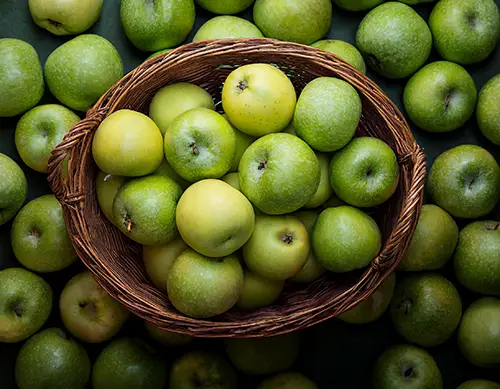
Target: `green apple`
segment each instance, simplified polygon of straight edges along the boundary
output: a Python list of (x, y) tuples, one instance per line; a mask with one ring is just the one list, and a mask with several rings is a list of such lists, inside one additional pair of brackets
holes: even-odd
[(417, 12), (407, 5), (395, 2), (387, 2), (370, 11), (361, 22), (356, 33), (356, 44), (371, 68), (383, 76), (392, 79), (398, 79), (410, 76), (424, 64), (431, 53), (432, 45), (432, 35), (426, 22)]
[(457, 146), (442, 153), (435, 159), (428, 176), (427, 189), (434, 202), (453, 216), (460, 218), (472, 219), (484, 216), (491, 212), (500, 199), (500, 168), (494, 157), (485, 149), (476, 145), (465, 144)]
[(49, 328), (31, 337), (23, 346), (18, 353), (15, 366), (15, 379), (19, 389), (43, 389), (47, 388), (56, 389), (85, 389), (90, 379), (91, 362), (84, 348), (59, 328)]
[(146, 246), (143, 247), (143, 260), (147, 275), (155, 286), (162, 291), (167, 292), (167, 283), (168, 275), (173, 263), (182, 252), (186, 250), (188, 246), (180, 237), (162, 245)]
[(438, 52), (444, 59), (465, 65), (480, 62), (487, 58), (495, 49), (500, 33), (500, 15), (498, 7), (494, 0), (464, 0), (460, 1), (448, 0), (442, 0), (436, 4), (429, 18), (429, 25), (434, 38), (434, 44)]
[(173, 168), (168, 162), (165, 157), (162, 162), (158, 168), (153, 174), (154, 175), (158, 175), (173, 179), (174, 181), (178, 183), (183, 190), (187, 189), (187, 187), (191, 184), (185, 180), (177, 174)]
[(230, 170), (236, 150), (236, 137), (229, 123), (219, 113), (207, 108), (193, 108), (177, 117), (172, 123), (165, 135), (164, 144), (165, 156), (172, 167), (181, 177), (191, 183), (208, 178), (220, 178)]
[(214, 110), (214, 103), (211, 95), (202, 88), (196, 85), (185, 82), (181, 82), (163, 87), (156, 92), (149, 107), (149, 116), (157, 125), (163, 136), (172, 123), (178, 116), (187, 111), (194, 108), (198, 108), (202, 107)]
[(460, 233), (459, 241), (454, 254), (454, 266), (455, 274), (460, 283), (473, 292), (489, 295), (494, 295), (500, 297), (500, 231), (498, 228), (498, 223), (494, 221), (476, 221), (464, 227)]
[(195, 20), (195, 6), (193, 0), (162, 0), (152, 2), (148, 0), (121, 0), (120, 11), (121, 23), (126, 35), (133, 45), (139, 49), (145, 51), (155, 51), (176, 46), (183, 42), (190, 32), (193, 27)]
[[(298, 273), (289, 280), (298, 283), (308, 283), (318, 279), (327, 271), (319, 262), (310, 244), (310, 247), (308, 257), (306, 263)], [(319, 214), (314, 211), (306, 210), (308, 211), (298, 211), (292, 215), (296, 217), (302, 222), (307, 231), (310, 240), (311, 240), (313, 229)]]
[(42, 98), (44, 91), (44, 80), (39, 57), (34, 48), (28, 43), (21, 40), (8, 38), (0, 39), (0, 83), (2, 87), (0, 91), (0, 117), (12, 117), (23, 113), (36, 105)]
[(267, 215), (258, 215), (255, 220), (255, 227), (252, 235), (248, 241), (243, 247), (243, 255), (245, 263), (250, 270), (256, 274), (272, 280), (283, 281), (296, 275), (303, 267), (307, 262), (310, 249), (309, 235), (303, 223), (297, 217), (290, 215), (271, 216)]
[(239, 173), (237, 172), (232, 172), (234, 173), (229, 173), (222, 177), (221, 180), (225, 182), (234, 188), (239, 191), (241, 191), (241, 188), (239, 182)]
[(475, 379), (464, 382), (456, 389), (500, 389), (500, 384), (495, 382), (486, 380), (478, 379)]
[(161, 54), (167, 53), (173, 50), (173, 48), (168, 48), (170, 49), (165, 49), (157, 51), (152, 54), (146, 58), (146, 61), (151, 59)]
[(232, 71), (226, 79), (222, 91), (222, 105), (229, 121), (239, 130), (249, 135), (257, 137), (281, 131), (287, 126), (292, 119), (296, 103), (296, 94), (293, 84), (283, 71), (269, 64), (257, 63), (242, 66)]
[(103, 289), (98, 285), (90, 272), (84, 271), (73, 277), (65, 286), (61, 294), (59, 302), (59, 308), (62, 321), (66, 329), (75, 337), (87, 343), (100, 343), (108, 340), (115, 336), (121, 329), (130, 314), (120, 303), (115, 300)]
[(253, 17), (256, 24), (266, 37), (287, 41), (295, 42), (308, 45), (324, 37), (329, 32), (332, 19), (332, 6), (330, 0), (256, 0), (253, 13)]
[(92, 374), (92, 389), (112, 389), (135, 388), (163, 389), (167, 379), (167, 374), (166, 365), (161, 355), (152, 347), (141, 339), (124, 337), (113, 341), (104, 348), (98, 356), (94, 364)]
[[(366, 65), (363, 57), (357, 48), (351, 44), (347, 42), (339, 40), (331, 40), (321, 40), (314, 43), (311, 46), (334, 54), (356, 68), (361, 72), (365, 74), (366, 72)], [(378, 2), (379, 0), (375, 0)], [(339, 0), (336, 1), (340, 2)]]
[(114, 175), (131, 177), (148, 175), (156, 171), (164, 158), (163, 149), (163, 140), (160, 130), (150, 118), (140, 112), (124, 109), (113, 113), (100, 124), (94, 136), (92, 146), (92, 154), (95, 162), (102, 171)]
[(437, 270), (443, 267), (452, 256), (458, 242), (459, 232), (457, 224), (449, 214), (441, 208), (432, 204), (427, 204), (422, 207), (420, 216), (410, 244), (403, 258), (398, 267), (398, 270), (409, 271)]
[(465, 311), (458, 331), (458, 344), (463, 354), (473, 365), (484, 368), (497, 368), (500, 364), (500, 299), (489, 297), (484, 297), (473, 302)]
[(230, 123), (225, 114), (224, 113), (224, 117), (228, 121), (232, 128), (236, 137), (236, 151), (232, 163), (231, 167), (229, 171), (232, 172), (238, 172), (239, 168), (239, 164), (243, 155), (246, 150), (256, 139), (256, 138), (248, 135), (240, 131)]
[(399, 165), (394, 151), (383, 141), (377, 138), (369, 137), (360, 137), (352, 140), (348, 145), (333, 156), (330, 167), (330, 174), (331, 184), (338, 197), (347, 203), (359, 207), (370, 207), (385, 203), (394, 193), (398, 185), (399, 177)]
[(277, 215), (294, 212), (305, 205), (316, 192), (319, 186), (321, 175), (321, 168), (317, 157), (309, 146), (298, 137), (285, 133), (278, 133), (264, 136), (253, 143), (244, 153), (239, 164), (239, 180), (242, 191), (256, 207), (266, 214)]
[(314, 226), (311, 240), (313, 249), (321, 265), (335, 273), (342, 273), (365, 267), (378, 255), (381, 247), (381, 233), (375, 221), (368, 215), (359, 209), (349, 206), (340, 206), (333, 208), (329, 208), (321, 212)]
[(334, 4), (338, 6), (343, 9), (351, 11), (363, 11), (368, 10), (377, 6), (386, 0), (333, 0)]
[(113, 213), (113, 206), (116, 195), (121, 188), (126, 182), (128, 178), (121, 176), (117, 176), (106, 173), (102, 171), (99, 171), (96, 178), (96, 194), (99, 205), (106, 218), (115, 224)]
[(362, 109), (362, 102), (356, 90), (347, 82), (336, 78), (328, 77), (319, 77), (308, 83), (301, 93), (297, 103), (293, 121), (296, 134), (314, 149), (323, 152), (331, 152), (343, 148), (353, 137), (360, 121)]
[(113, 206), (113, 214), (116, 226), (131, 239), (143, 245), (158, 245), (168, 243), (176, 236), (175, 212), (182, 190), (176, 182), (166, 177), (153, 175), (134, 179), (126, 183), (117, 194)]
[(5, 154), (0, 153), (0, 226), (4, 224), (13, 218), (25, 202), (27, 195), (27, 179), (21, 167), (13, 160)]
[(226, 352), (234, 366), (243, 373), (251, 375), (261, 375), (274, 373), (289, 369), (298, 357), (300, 348), (300, 337), (297, 331), (289, 334), (270, 337), (252, 338), (229, 338), (225, 340)]
[(435, 0), (397, 0), (403, 3), (411, 5), (415, 5), (423, 3), (427, 3), (437, 1)]
[(334, 193), (320, 208), (322, 210), (333, 207), (335, 207), (343, 205), (348, 205), (342, 200)]
[(64, 222), (62, 207), (53, 195), (45, 195), (33, 200), (23, 207), (14, 220), (11, 232), (11, 243), (13, 251), (18, 261), (25, 267), (33, 271), (43, 273), (59, 271), (70, 265), (78, 259), (77, 255), (73, 247)]
[(242, 247), (249, 239), (254, 229), (255, 221), (255, 216), (252, 204), (242, 193), (223, 181), (214, 179), (206, 179), (191, 185), (182, 195), (177, 205), (176, 214), (177, 227), (181, 236), (188, 245), (201, 254), (210, 257), (224, 257), (233, 253)]
[(146, 321), (145, 322), (145, 328), (148, 333), (152, 339), (161, 344), (168, 347), (185, 345), (193, 341), (194, 338), (190, 336), (161, 329)]
[(52, 151), (62, 140), (65, 134), (69, 132), (80, 119), (77, 115), (68, 109), (60, 105), (52, 104), (35, 107), (21, 117), (16, 127), (15, 134), (15, 142), (17, 150), (24, 163), (31, 168), (41, 173), (47, 173), (48, 169), (48, 161)]
[(88, 0), (84, 1), (78, 0), (66, 0), (62, 1), (56, 0), (29, 0), (29, 8), (34, 21), (39, 27), (43, 28), (56, 35), (72, 35), (81, 34), (92, 26), (99, 18), (103, 4), (103, 0)]
[(373, 372), (373, 389), (413, 389), (417, 388), (436, 389), (443, 389), (443, 379), (439, 368), (433, 357), (426, 350), (410, 345), (400, 344), (389, 347), (378, 359), (375, 364)]
[(211, 40), (235, 38), (262, 38), (263, 36), (261, 32), (254, 24), (247, 20), (236, 16), (217, 16), (209, 20), (201, 26), (193, 38), (193, 42), (207, 40)]
[(290, 372), (281, 373), (266, 379), (260, 383), (257, 389), (318, 389), (315, 383), (307, 377), (302, 374), (298, 373)]
[(249, 7), (255, 0), (195, 0), (198, 5), (210, 12), (217, 14), (227, 14), (227, 15), (240, 13)]
[(123, 76), (123, 64), (118, 52), (110, 42), (101, 36), (90, 34), (85, 34), (77, 37), (61, 45), (50, 54), (45, 63), (44, 71), (47, 84), (51, 93), (63, 104), (74, 110), (81, 111), (86, 111), (111, 87)]
[(207, 351), (192, 351), (183, 355), (174, 361), (170, 372), (169, 385), (169, 389), (237, 389), (237, 377), (233, 368), (225, 358), (218, 353)]
[(22, 341), (28, 338), (37, 332), (44, 325), (50, 314), (52, 309), (52, 290), (49, 284), (40, 277), (22, 268), (9, 268), (0, 271), (0, 342), (7, 343), (13, 343)]
[(239, 308), (243, 310), (252, 310), (262, 308), (272, 304), (280, 297), (284, 285), (284, 281), (267, 279), (249, 271), (245, 271), (242, 290), (238, 301), (236, 305)]
[(355, 324), (365, 324), (376, 321), (385, 313), (389, 306), (395, 289), (396, 281), (395, 273), (391, 273), (389, 277), (365, 300), (353, 308), (338, 316), (339, 319), (348, 323)]
[(442, 344), (450, 338), (459, 325), (462, 314), (462, 305), (460, 296), (454, 285), (438, 273), (421, 273), (411, 275), (404, 278), (398, 283), (390, 307), (391, 315), (396, 331), (408, 341), (424, 347), (432, 347)]
[(411, 120), (421, 129), (431, 132), (446, 132), (454, 130), (465, 124), (472, 117), (477, 99), (477, 91), (474, 81), (468, 72), (461, 66), (451, 62), (443, 61), (438, 61), (425, 66), (414, 74), (408, 82), (404, 91), (404, 106)]
[(170, 270), (167, 281), (168, 298), (176, 309), (187, 316), (200, 319), (212, 317), (226, 312), (237, 303), (243, 286), (243, 271), (238, 256), (234, 254), (223, 258), (212, 258), (206, 257), (188, 248), (177, 257)]
[(479, 128), (483, 135), (496, 145), (500, 145), (500, 108), (497, 99), (500, 94), (500, 73), (487, 82), (480, 91), (477, 104), (476, 117)]

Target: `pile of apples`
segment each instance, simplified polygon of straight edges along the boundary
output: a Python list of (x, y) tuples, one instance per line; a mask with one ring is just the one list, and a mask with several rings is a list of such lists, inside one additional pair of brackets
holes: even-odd
[(100, 170), (96, 184), (98, 200), (104, 215), (128, 237), (144, 246), (143, 257), (148, 276), (158, 288), (167, 292), (170, 300), (177, 310), (193, 318), (208, 318), (224, 313), (235, 306), (244, 310), (256, 309), (273, 304), (281, 295), (285, 282), (305, 283), (315, 281), (326, 272), (342, 273), (365, 267), (378, 255), (381, 247), (381, 233), (377, 224), (363, 209), (382, 204), (392, 196), (398, 186), (399, 170), (396, 156), (387, 144), (376, 138), (354, 136), (360, 120), (362, 103), (357, 91), (348, 83), (338, 78), (320, 77), (307, 84), (298, 98), (292, 82), (279, 68), (268, 64), (257, 63), (239, 67), (228, 75), (222, 90), (222, 114), (216, 112), (213, 98), (203, 89), (187, 82), (165, 86), (157, 92), (150, 104), (149, 115), (126, 109), (113, 112), (98, 127), (92, 145), (93, 157)]

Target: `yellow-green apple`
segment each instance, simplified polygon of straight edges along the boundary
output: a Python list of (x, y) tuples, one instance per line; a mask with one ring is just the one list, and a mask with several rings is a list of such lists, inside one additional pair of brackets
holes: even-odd
[(121, 0), (120, 10), (121, 24), (126, 35), (133, 45), (139, 49), (145, 51), (155, 51), (176, 46), (183, 42), (193, 27), (195, 20), (195, 6), (193, 0), (164, 0), (151, 2), (150, 0)]
[(226, 352), (234, 366), (243, 373), (253, 375), (261, 375), (274, 373), (289, 369), (295, 361), (298, 356), (300, 347), (300, 336), (296, 331), (288, 334), (270, 337), (252, 338), (229, 338), (225, 340)]
[(146, 321), (145, 322), (145, 328), (151, 338), (157, 342), (163, 345), (168, 347), (185, 345), (193, 341), (194, 338), (188, 335), (173, 332), (166, 330), (161, 329)]
[(106, 118), (99, 126), (94, 135), (92, 146), (92, 155), (99, 168), (105, 173), (121, 176), (132, 177), (148, 175), (156, 171), (164, 158), (163, 149), (163, 138), (157, 125), (147, 116), (139, 112), (125, 109), (115, 112)]
[(222, 180), (234, 188), (239, 191), (241, 191), (241, 188), (239, 182), (239, 173), (237, 172), (232, 172), (234, 173), (229, 173), (222, 177), (221, 180)]
[(293, 372), (288, 372), (284, 373), (281, 373), (263, 380), (256, 389), (318, 389), (315, 383), (307, 377), (302, 374)]
[(294, 276), (298, 273), (307, 262), (310, 249), (309, 235), (303, 223), (297, 217), (290, 215), (275, 216), (263, 215), (257, 215), (255, 222), (255, 227), (252, 235), (249, 240), (243, 247), (243, 254), (244, 260), (249, 269), (256, 274), (272, 280), (285, 280)]
[(233, 307), (238, 301), (243, 285), (243, 271), (238, 256), (234, 254), (220, 258), (210, 258), (202, 255), (193, 250), (188, 248), (177, 257), (170, 270), (167, 281), (167, 290), (170, 301), (177, 310), (190, 317), (197, 318), (209, 318), (224, 313)]
[(156, 92), (149, 107), (149, 116), (157, 125), (163, 135), (164, 135), (176, 117), (191, 109), (203, 107), (210, 109), (214, 109), (214, 103), (210, 94), (202, 88), (193, 84), (185, 82), (181, 82), (163, 87)]
[(351, 44), (347, 42), (340, 40), (329, 40), (321, 40), (314, 43), (310, 46), (335, 54), (336, 55), (363, 73), (366, 73), (366, 65), (363, 57), (357, 48)]
[(185, 242), (196, 251), (208, 257), (224, 257), (237, 251), (248, 241), (254, 229), (255, 217), (253, 207), (249, 200), (239, 191), (223, 181), (214, 179), (206, 179), (191, 185), (181, 196), (176, 209), (176, 220), (178, 231)]
[(64, 136), (80, 119), (77, 115), (68, 109), (60, 105), (51, 104), (36, 107), (24, 114), (17, 124), (15, 132), (15, 142), (17, 150), (24, 163), (31, 168), (41, 173), (47, 173), (48, 167), (48, 161), (52, 151), (62, 140)]
[(321, 171), (320, 178), (320, 182), (318, 188), (315, 193), (304, 206), (304, 208), (316, 208), (320, 206), (328, 200), (333, 194), (333, 189), (330, 182), (330, 157), (326, 154), (317, 152), (316, 155), (318, 159), (320, 166)]
[(45, 89), (43, 75), (39, 57), (35, 49), (28, 43), (21, 40), (9, 38), (0, 39), (0, 83), (2, 86), (0, 92), (0, 117), (12, 117), (23, 113), (35, 106), (41, 99)]
[(15, 379), (18, 387), (23, 389), (48, 388), (58, 388), (85, 389), (90, 379), (91, 363), (87, 353), (84, 348), (60, 328), (48, 328), (32, 336), (22, 347), (17, 356), (15, 367)]
[(116, 195), (121, 188), (127, 181), (127, 177), (122, 176), (118, 176), (99, 171), (96, 178), (96, 194), (99, 205), (106, 218), (115, 224), (113, 213), (113, 206)]
[(13, 343), (22, 341), (30, 337), (41, 329), (47, 320), (52, 310), (52, 290), (49, 284), (39, 276), (28, 271), (22, 268), (9, 268), (0, 271), (0, 342), (7, 343)]
[(434, 202), (453, 216), (458, 218), (475, 219), (486, 215), (492, 211), (500, 199), (500, 167), (494, 157), (485, 149), (476, 145), (463, 144), (452, 148), (439, 155), (434, 161), (430, 169), (427, 182), (427, 189)]
[(173, 263), (182, 252), (188, 248), (188, 246), (181, 238), (177, 238), (163, 245), (145, 246), (143, 248), (143, 260), (147, 275), (153, 284), (159, 289), (165, 292), (167, 291), (167, 284), (168, 274)]
[(75, 337), (87, 343), (100, 343), (108, 340), (115, 336), (121, 329), (130, 314), (120, 303), (115, 300), (103, 289), (98, 285), (90, 272), (84, 271), (73, 277), (65, 286), (61, 294), (59, 301), (59, 308), (62, 321), (66, 329)]
[(275, 302), (281, 294), (285, 281), (268, 279), (249, 271), (245, 271), (244, 274), (243, 287), (238, 301), (236, 305), (239, 308), (245, 310), (252, 310), (268, 306)]
[(293, 135), (285, 133), (268, 134), (257, 140), (246, 150), (241, 159), (239, 167), (239, 180), (242, 191), (256, 207), (266, 214), (277, 215), (294, 212), (305, 205), (317, 191), (320, 182), (321, 168), (317, 157), (309, 146), (301, 139)]
[(158, 168), (153, 174), (154, 175), (158, 175), (173, 179), (176, 182), (180, 185), (183, 190), (185, 190), (190, 184), (176, 173), (172, 166), (168, 163), (168, 162), (165, 157), (162, 162)]
[(381, 233), (377, 224), (371, 217), (359, 209), (349, 206), (341, 206), (333, 208), (328, 208), (321, 212), (314, 226), (311, 240), (313, 249), (319, 262), (327, 269), (335, 273), (347, 272), (367, 266), (379, 253), (381, 246)]
[(263, 36), (259, 29), (254, 24), (247, 20), (236, 16), (218, 16), (209, 20), (201, 26), (193, 38), (193, 42), (205, 40), (211, 40), (235, 38), (262, 38)]
[(385, 0), (332, 0), (336, 5), (343, 9), (351, 11), (363, 11), (368, 10), (377, 6), (381, 4)]
[(61, 205), (53, 195), (45, 195), (33, 200), (23, 207), (14, 220), (11, 232), (11, 243), (13, 251), (18, 261), (25, 267), (33, 271), (43, 273), (59, 271), (67, 267), (77, 260), (77, 255), (73, 247), (65, 225)]
[(236, 137), (236, 151), (232, 163), (231, 167), (229, 171), (232, 172), (237, 172), (239, 169), (239, 164), (244, 153), (249, 146), (257, 139), (240, 131), (230, 123), (225, 113), (223, 116), (230, 124), (233, 130)]
[(232, 71), (226, 79), (222, 92), (222, 104), (228, 119), (236, 128), (245, 133), (255, 137), (282, 131), (292, 119), (296, 103), (296, 93), (293, 85), (288, 77), (279, 69), (269, 64), (257, 63), (242, 66)]
[(0, 153), (0, 177), (2, 177), (0, 184), (0, 225), (4, 224), (13, 218), (25, 202), (27, 195), (27, 180), (23, 171), (19, 165), (7, 155)]
[(500, 145), (500, 110), (498, 102), (498, 97), (500, 94), (500, 73), (487, 82), (480, 91), (477, 104), (476, 115), (478, 126), (483, 135), (496, 145)]
[(92, 26), (99, 18), (103, 4), (103, 0), (29, 0), (29, 7), (31, 15), (34, 21), (39, 27), (43, 28), (56, 35), (72, 35), (81, 34)]
[(465, 382), (456, 388), (459, 389), (500, 389), (500, 384), (492, 381), (480, 379), (474, 379)]
[(227, 14), (227, 15), (240, 13), (251, 5), (255, 0), (195, 0), (196, 4), (197, 4), (208, 11), (217, 14)]
[(117, 194), (113, 206), (113, 214), (116, 226), (131, 239), (143, 245), (158, 245), (168, 243), (176, 236), (175, 214), (178, 201), (182, 193), (181, 187), (174, 181), (166, 177), (152, 175), (133, 179), (123, 185)]
[(112, 86), (123, 76), (123, 64), (117, 49), (107, 40), (100, 36), (92, 34), (83, 34), (61, 45), (50, 54), (45, 63), (44, 72), (46, 81), (50, 91), (61, 103), (74, 110), (81, 111), (86, 111)]
[(96, 360), (93, 367), (91, 380), (93, 389), (112, 389), (135, 388), (163, 389), (167, 379), (166, 363), (158, 351), (144, 341), (138, 338), (124, 337), (115, 340), (110, 343), (101, 351)]
[(347, 203), (357, 207), (371, 207), (381, 204), (389, 199), (397, 189), (399, 178), (399, 165), (394, 151), (383, 141), (377, 138), (369, 137), (360, 137), (352, 140), (346, 147), (334, 154), (330, 167), (330, 174), (331, 184), (337, 196)]

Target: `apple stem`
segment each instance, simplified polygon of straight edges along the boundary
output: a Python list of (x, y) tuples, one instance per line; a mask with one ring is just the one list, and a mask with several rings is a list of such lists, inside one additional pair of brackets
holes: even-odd
[(446, 96), (445, 101), (445, 108), (447, 109), (449, 106), (451, 98), (451, 94), (449, 92)]
[(127, 226), (127, 232), (130, 234), (132, 231), (132, 221), (129, 215), (126, 215), (125, 218), (125, 222)]
[(110, 181), (108, 180), (111, 179), (112, 175), (111, 174), (107, 174), (104, 178), (104, 182)]
[(488, 227), (487, 230), (492, 231), (497, 231), (498, 229), (499, 227), (500, 229), (500, 222), (499, 222), (493, 227)]
[(60, 28), (62, 25), (62, 23), (56, 21), (51, 19), (48, 19), (48, 22), (57, 28)]
[(267, 161), (264, 161), (260, 162), (260, 163), (258, 167), (258, 170), (262, 170), (266, 168), (267, 164)]
[(189, 145), (192, 149), (193, 156), (194, 155), (199, 155), (199, 150), (196, 144), (196, 142), (195, 144), (194, 142)]
[(282, 241), (287, 244), (291, 244), (293, 241), (293, 236), (289, 234), (285, 234), (282, 238)]
[(248, 88), (248, 82), (245, 80), (243, 80), (238, 83), (238, 88), (241, 92)]
[(405, 297), (397, 307), (398, 309), (403, 311), (407, 315), (412, 305), (412, 301), (410, 299), (406, 298)]
[(405, 379), (409, 379), (413, 377), (414, 373), (414, 369), (411, 367), (405, 367), (403, 370), (403, 374)]

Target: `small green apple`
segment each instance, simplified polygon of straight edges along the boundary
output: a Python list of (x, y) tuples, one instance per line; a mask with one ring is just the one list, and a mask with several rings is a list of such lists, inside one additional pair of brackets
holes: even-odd
[(349, 206), (341, 206), (333, 208), (329, 208), (321, 212), (314, 226), (312, 237), (312, 246), (319, 262), (327, 269), (335, 273), (341, 273), (365, 267), (378, 255), (381, 247), (381, 233), (375, 221), (368, 215), (359, 209)]
[(173, 180), (165, 177), (153, 175), (134, 179), (126, 183), (117, 194), (113, 206), (113, 214), (116, 226), (131, 239), (143, 245), (158, 245), (167, 243), (173, 239), (176, 235), (175, 215), (177, 204), (182, 193), (180, 186)]
[(500, 389), (500, 384), (495, 382), (486, 380), (478, 379), (475, 379), (464, 382), (456, 389)]
[(162, 245), (146, 246), (143, 247), (143, 260), (148, 277), (157, 288), (165, 292), (167, 291), (167, 283), (168, 275), (173, 263), (182, 252), (186, 250), (188, 246), (180, 237)]
[(47, 84), (51, 93), (63, 104), (74, 110), (81, 111), (86, 111), (112, 86), (123, 76), (123, 64), (118, 52), (110, 42), (101, 36), (90, 34), (83, 34), (61, 45), (50, 54), (45, 63), (44, 71)]
[(278, 281), (285, 280), (294, 276), (300, 271), (307, 261), (310, 249), (309, 237), (306, 229), (302, 222), (296, 217), (289, 215), (278, 216), (258, 215), (255, 221), (255, 227), (252, 235), (248, 241), (243, 247), (243, 254), (244, 260), (249, 269), (256, 274), (269, 279)]
[(311, 46), (334, 54), (347, 62), (364, 74), (366, 73), (366, 65), (363, 57), (357, 48), (351, 44), (347, 42), (339, 40), (321, 40), (312, 44)]
[(13, 160), (5, 154), (0, 153), (0, 226), (12, 219), (21, 208), (25, 201), (27, 196), (27, 179), (21, 167)]
[(487, 82), (480, 91), (477, 105), (476, 116), (479, 128), (483, 135), (496, 145), (500, 145), (500, 108), (498, 102), (498, 97), (500, 94), (500, 73)]
[(239, 164), (239, 178), (241, 189), (251, 202), (263, 212), (268, 214), (277, 215), (294, 212), (305, 205), (316, 192), (319, 186), (321, 175), (321, 168), (317, 157), (312, 150), (304, 141), (297, 137), (286, 133), (278, 133), (264, 136), (253, 143), (244, 153)]
[(261, 32), (254, 24), (247, 20), (236, 16), (218, 16), (209, 20), (201, 26), (193, 38), (193, 42), (205, 40), (211, 40), (235, 38), (262, 38), (263, 36)]
[(233, 172), (235, 173), (229, 173), (222, 177), (221, 180), (232, 186), (232, 187), (241, 192), (241, 188), (239, 182), (239, 173), (237, 172)]
[(302, 374), (298, 373), (290, 372), (281, 373), (266, 379), (260, 383), (257, 389), (318, 389), (315, 383), (307, 377)]
[(59, 302), (59, 308), (62, 321), (66, 329), (75, 337), (87, 343), (100, 343), (109, 340), (119, 332), (130, 314), (120, 303), (115, 300), (103, 289), (98, 285), (90, 272), (84, 271), (73, 277), (65, 286), (61, 294)]
[(67, 231), (63, 216), (62, 207), (53, 195), (45, 195), (33, 200), (23, 207), (14, 220), (11, 232), (11, 241), (13, 252), (20, 263), (30, 270), (42, 273), (59, 271), (70, 265), (78, 259)]
[(188, 245), (198, 252), (209, 257), (224, 257), (233, 253), (242, 247), (249, 239), (254, 229), (255, 221), (255, 216), (252, 204), (242, 193), (223, 181), (214, 179), (206, 179), (191, 185), (181, 196), (177, 206), (176, 213), (177, 228), (181, 236)]
[(236, 305), (239, 308), (243, 310), (253, 310), (268, 306), (274, 303), (280, 297), (284, 285), (284, 281), (278, 281), (265, 278), (249, 271), (245, 271), (242, 290), (238, 301)]
[(149, 107), (149, 116), (157, 125), (163, 136), (174, 120), (176, 118), (183, 113), (191, 109), (203, 107), (214, 110), (214, 103), (211, 95), (202, 88), (196, 85), (185, 82), (181, 82), (163, 87), (156, 92)]
[(170, 270), (167, 281), (168, 296), (174, 307), (182, 313), (192, 318), (209, 318), (226, 312), (237, 303), (243, 286), (243, 271), (238, 256), (234, 254), (226, 257), (218, 258), (212, 258), (206, 257), (188, 248), (177, 257)]
[(162, 176), (173, 179), (174, 181), (178, 183), (183, 190), (187, 189), (188, 186), (189, 188), (190, 183), (185, 180), (177, 174), (173, 168), (168, 162), (165, 157), (162, 162), (158, 168), (153, 174), (153, 175), (157, 175)]
[(0, 342), (7, 343), (13, 343), (22, 341), (30, 337), (41, 329), (47, 320), (52, 310), (52, 290), (49, 284), (39, 276), (22, 268), (9, 268), (0, 271)]
[(217, 14), (222, 14), (227, 15), (240, 13), (249, 7), (255, 0), (194, 0), (198, 5), (210, 12)]
[(77, 115), (68, 109), (60, 105), (51, 104), (36, 107), (24, 114), (17, 124), (15, 132), (15, 143), (19, 154), (25, 164), (31, 168), (41, 173), (47, 173), (48, 169), (48, 161), (52, 151), (62, 140), (64, 136), (80, 119)]
[(292, 119), (296, 103), (296, 93), (293, 85), (288, 77), (280, 69), (268, 64), (248, 64), (240, 67), (231, 72), (225, 81), (222, 92), (222, 104), (229, 121), (239, 130), (249, 135), (257, 137), (271, 133), (282, 131)]
[(23, 113), (35, 106), (42, 98), (44, 91), (44, 80), (39, 57), (35, 49), (28, 43), (21, 40), (9, 38), (0, 39), (0, 83), (2, 86), (0, 89), (0, 117), (12, 117)]
[(256, 0), (253, 13), (253, 17), (256, 24), (266, 37), (309, 45), (325, 36), (330, 29), (332, 18), (332, 7), (331, 0)]
[(99, 18), (103, 4), (103, 0), (88, 0), (84, 1), (78, 0), (66, 0), (62, 1), (56, 0), (29, 0), (29, 9), (34, 21), (39, 27), (43, 28), (56, 35), (72, 35), (81, 34), (92, 26)]
[(121, 176), (117, 176), (113, 175), (100, 171), (99, 171), (96, 178), (96, 194), (99, 205), (106, 218), (115, 224), (113, 213), (113, 206), (116, 195), (121, 188), (126, 182), (128, 178)]
[(363, 11), (371, 9), (379, 5), (386, 0), (332, 0), (336, 5), (343, 9), (351, 11)]
[(144, 51), (155, 51), (176, 46), (183, 42), (190, 32), (193, 27), (195, 20), (195, 6), (193, 0), (164, 0), (151, 2), (150, 0), (122, 0), (120, 4), (120, 14), (122, 27), (127, 37), (132, 43), (137, 48)]
[(336, 78), (328, 77), (319, 77), (308, 83), (300, 95), (297, 103), (293, 121), (296, 134), (314, 149), (319, 151), (330, 152), (340, 149), (349, 143), (356, 131), (361, 117), (362, 103), (359, 94), (348, 82)]
[(160, 130), (150, 118), (140, 112), (124, 109), (113, 113), (100, 124), (94, 136), (92, 146), (92, 155), (99, 168), (104, 172), (114, 175), (131, 177), (148, 175), (156, 171), (164, 158), (163, 149), (163, 140)]
[(148, 333), (152, 339), (161, 344), (168, 347), (185, 345), (193, 341), (194, 338), (188, 335), (172, 332), (167, 330), (163, 330), (146, 321), (145, 322), (145, 328)]
[(230, 124), (219, 113), (207, 108), (193, 108), (177, 117), (172, 123), (165, 135), (164, 144), (165, 156), (172, 167), (181, 177), (191, 183), (208, 178), (220, 178), (230, 170), (236, 150), (236, 137)]

